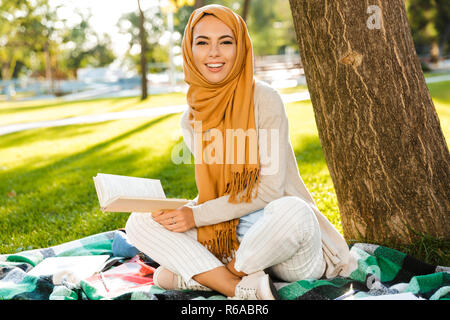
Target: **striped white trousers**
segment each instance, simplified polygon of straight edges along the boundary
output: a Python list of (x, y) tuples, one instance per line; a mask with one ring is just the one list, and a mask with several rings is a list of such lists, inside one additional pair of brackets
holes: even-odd
[[(283, 281), (292, 282), (304, 279), (319, 279), (325, 271), (325, 263), (323, 257), (320, 229), (315, 215), (311, 208), (301, 198), (288, 196), (270, 202), (264, 209), (264, 213), (248, 230), (245, 234), (236, 253), (235, 269), (248, 274), (261, 270), (266, 270), (270, 274)], [(161, 265), (178, 274), (189, 284), (199, 284), (191, 278), (196, 275), (224, 265), (200, 243), (196, 240), (198, 232), (196, 228), (180, 233), (170, 231), (154, 221), (150, 213), (141, 213), (135, 212), (130, 215), (125, 227), (128, 238), (133, 245)]]

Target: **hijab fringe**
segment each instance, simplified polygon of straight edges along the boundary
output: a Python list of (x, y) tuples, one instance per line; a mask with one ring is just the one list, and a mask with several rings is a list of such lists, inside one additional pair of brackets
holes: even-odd
[[(239, 242), (237, 240), (236, 229), (240, 219), (234, 219), (229, 221), (224, 222), (210, 226), (213, 230), (214, 237), (210, 237), (203, 241), (200, 241), (204, 246), (220, 260), (224, 261), (229, 257), (233, 258), (235, 253), (239, 246)], [(236, 199), (239, 193), (241, 193), (239, 200), (241, 201), (250, 202), (253, 188), (256, 187), (254, 199), (257, 195), (258, 184), (257, 182), (259, 178), (260, 168), (255, 168), (250, 170), (244, 169), (243, 173), (239, 172), (233, 173), (233, 183), (229, 183), (225, 195), (229, 190), (230, 194), (229, 201), (234, 203), (238, 202)], [(247, 186), (245, 194), (241, 194)]]
[[(246, 202), (251, 202), (251, 196), (254, 186), (256, 191), (253, 198), (256, 198), (257, 194), (260, 169), (256, 168), (250, 169), (244, 168), (243, 172), (233, 172), (232, 182), (228, 183), (224, 195), (229, 194), (229, 202), (233, 203)], [(240, 193), (239, 200), (237, 198)]]
[[(239, 220), (240, 219), (233, 219), (233, 220), (214, 225), (213, 226), (214, 237), (208, 239), (201, 243), (212, 253), (219, 259), (223, 261), (229, 257), (233, 258), (235, 252), (239, 246), (236, 235), (236, 230)], [(244, 168), (243, 172), (234, 172), (232, 183), (227, 184), (227, 188), (224, 194), (230, 194), (229, 201), (235, 203), (239, 201), (235, 200), (240, 193), (239, 202), (245, 201), (246, 202), (250, 202), (253, 188), (256, 186), (255, 198), (256, 198), (260, 169), (258, 168), (250, 169)]]
[(239, 246), (236, 236), (236, 230), (239, 219), (234, 219), (226, 222), (227, 228), (218, 228), (219, 224), (214, 225), (214, 237), (200, 243), (203, 245), (213, 254), (220, 260), (223, 262), (230, 258), (234, 258), (236, 252)]

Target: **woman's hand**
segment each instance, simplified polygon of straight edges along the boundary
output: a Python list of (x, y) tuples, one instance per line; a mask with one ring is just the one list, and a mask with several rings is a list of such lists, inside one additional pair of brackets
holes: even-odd
[(174, 232), (184, 232), (189, 230), (195, 227), (195, 221), (193, 215), (193, 210), (189, 207), (183, 206), (174, 210), (159, 211), (152, 213), (153, 219), (167, 229)]

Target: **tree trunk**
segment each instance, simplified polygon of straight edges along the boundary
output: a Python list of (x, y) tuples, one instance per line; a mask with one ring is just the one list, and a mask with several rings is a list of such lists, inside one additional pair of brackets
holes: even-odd
[(242, 15), (241, 16), (245, 22), (247, 19), (249, 10), (250, 0), (244, 0), (243, 3)]
[(431, 62), (432, 63), (436, 65), (439, 62), (440, 54), (439, 46), (437, 40), (433, 40), (435, 41), (432, 41), (431, 48), (430, 52)]
[(195, 0), (194, 10), (195, 9), (197, 9), (203, 7), (205, 5), (205, 1), (203, 0)]
[(45, 77), (47, 84), (49, 93), (53, 94), (54, 92), (53, 79), (51, 61), (50, 50), (49, 46), (49, 42), (48, 39), (45, 43), (43, 50), (44, 50), (45, 70)]
[(409, 243), (417, 238), (418, 233), (442, 239), (449, 239), (450, 187), (450, 157), (447, 145), (416, 54), (407, 18), (403, 0), (373, 1), (369, 5), (367, 1), (353, 0), (290, 0), (296, 34), (323, 151), (336, 192), (344, 233), (347, 240), (361, 240), (376, 243)]
[(140, 55), (141, 80), (141, 100), (145, 100), (148, 96), (147, 89), (147, 70), (146, 49), (146, 42), (147, 44), (146, 34), (144, 26), (145, 18), (144, 13), (140, 5), (140, 1), (138, 0), (139, 18), (139, 34), (141, 50)]

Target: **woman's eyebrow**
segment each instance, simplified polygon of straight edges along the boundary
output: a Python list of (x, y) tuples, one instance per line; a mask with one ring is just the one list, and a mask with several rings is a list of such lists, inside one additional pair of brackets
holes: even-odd
[[(220, 40), (224, 38), (228, 38), (227, 37), (234, 39), (232, 36), (228, 35), (223, 35), (219, 37), (219, 41)], [(200, 35), (196, 37), (195, 40), (199, 39), (200, 38), (208, 39), (209, 40), (210, 38), (206, 36), (202, 35)]]

